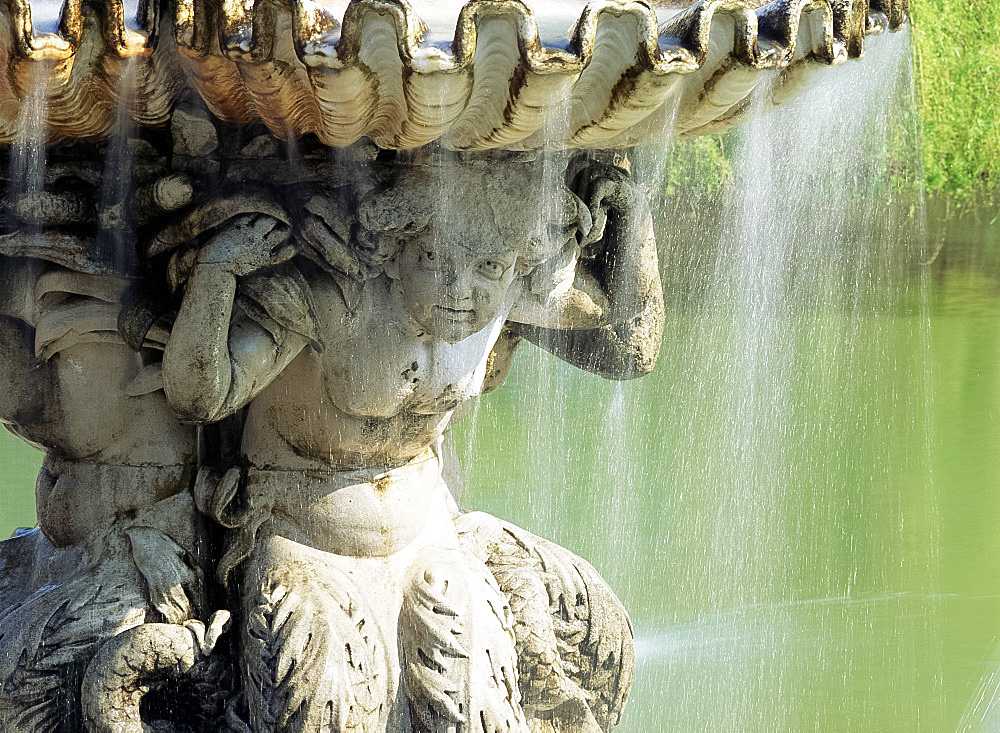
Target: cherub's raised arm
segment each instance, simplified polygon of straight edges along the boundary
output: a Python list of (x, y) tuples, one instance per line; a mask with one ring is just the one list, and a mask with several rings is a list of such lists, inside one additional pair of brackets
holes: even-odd
[(579, 368), (612, 380), (628, 380), (643, 376), (653, 370), (659, 353), (663, 334), (664, 316), (662, 292), (657, 291), (648, 298), (645, 306), (638, 316), (625, 323), (605, 326), (595, 329), (558, 330), (520, 324), (515, 332), (522, 338)]
[(584, 256), (578, 258), (572, 285), (554, 288), (547, 294), (531, 287), (509, 317), (517, 324), (514, 333), (580, 368), (611, 379), (630, 379), (649, 373), (655, 364), (662, 340), (664, 316), (663, 294), (652, 222), (644, 196), (621, 169), (593, 163), (583, 171), (577, 186), (588, 205), (593, 220), (592, 233), (585, 239)]
[(286, 328), (276, 335), (243, 314), (234, 312), (238, 278), (289, 259), (294, 252), (287, 243), (287, 227), (272, 217), (245, 215), (236, 218), (201, 250), (187, 281), (183, 299), (163, 356), (164, 389), (169, 403), (182, 419), (199, 422), (213, 422), (232, 414), (268, 385), (307, 344), (306, 338)]
[(623, 170), (610, 166), (592, 163), (581, 174), (576, 186), (591, 212), (594, 225), (584, 241), (583, 250), (577, 258), (572, 284), (562, 287), (538, 288), (536, 273), (529, 276), (529, 287), (510, 315), (510, 321), (548, 329), (594, 329), (617, 324), (627, 324), (637, 317), (657, 310), (656, 300), (662, 301), (657, 255), (651, 217), (644, 196)]

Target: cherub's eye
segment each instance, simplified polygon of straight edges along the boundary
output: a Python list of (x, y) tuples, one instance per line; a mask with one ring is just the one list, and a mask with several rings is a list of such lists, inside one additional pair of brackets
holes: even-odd
[(481, 274), (490, 279), (497, 280), (501, 278), (506, 268), (502, 263), (491, 260), (484, 260), (479, 265), (479, 270)]
[(421, 250), (420, 257), (421, 262), (431, 262), (435, 260), (436, 256), (433, 251), (424, 249), (425, 250)]

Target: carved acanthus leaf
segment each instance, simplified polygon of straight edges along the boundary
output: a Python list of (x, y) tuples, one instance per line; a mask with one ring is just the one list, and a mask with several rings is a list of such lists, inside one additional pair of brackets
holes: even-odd
[(256, 604), (247, 613), (244, 641), (248, 680), (246, 689), (252, 725), (256, 731), (370, 730), (385, 703), (385, 678), (372, 630), (357, 606), (346, 596), (336, 597), (314, 583), (276, 582), (263, 589)]
[(400, 628), (406, 692), (417, 730), (443, 733), (455, 730), (526, 731), (527, 727), (521, 707), (510, 608), (493, 578), (473, 557), (443, 555), (413, 571), (405, 592)]
[(526, 713), (534, 730), (577, 731), (610, 730), (618, 721), (630, 691), (634, 670), (633, 631), (626, 611), (597, 571), (588, 563), (564, 548), (484, 513), (474, 512), (460, 516), (457, 522), (463, 545), (484, 559), (509, 601), (514, 619), (521, 688)]
[(630, 620), (620, 602), (594, 568), (583, 559), (557, 545), (511, 525), (505, 525), (506, 551), (500, 550), (489, 562), (490, 566), (512, 561), (519, 554), (537, 564), (538, 576), (545, 586), (560, 656), (569, 678), (587, 693), (589, 706), (602, 730), (609, 730), (618, 722), (631, 688), (634, 666), (633, 633)]
[(58, 586), (44, 586), (23, 602), (0, 615), (0, 730), (48, 731), (57, 729), (76, 708), (81, 663), (86, 663), (102, 641), (121, 629), (141, 623), (145, 614), (145, 601), (134, 592), (121, 585), (102, 586), (101, 580), (114, 582), (108, 567), (102, 577), (88, 571)]

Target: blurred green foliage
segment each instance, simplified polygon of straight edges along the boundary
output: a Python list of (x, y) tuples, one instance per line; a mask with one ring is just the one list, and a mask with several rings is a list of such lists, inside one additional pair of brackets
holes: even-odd
[(923, 160), (927, 193), (953, 197), (965, 206), (980, 197), (994, 198), (1000, 185), (1000, 3), (995, 0), (910, 0), (914, 39), (914, 67), (923, 132)]
[(724, 135), (710, 135), (679, 141), (670, 148), (664, 172), (664, 194), (669, 197), (683, 194), (710, 197), (721, 190), (732, 171), (730, 162), (726, 156)]
[[(915, 92), (919, 114), (924, 188), (928, 195), (948, 199), (950, 212), (993, 203), (1000, 192), (1000, 0), (911, 0)], [(676, 143), (667, 161), (664, 184), (666, 196), (682, 191), (710, 196), (723, 187), (731, 171), (725, 152), (725, 136), (714, 135)], [(912, 127), (904, 120), (897, 130), (889, 130), (891, 150), (890, 171), (903, 187), (920, 178), (913, 169), (915, 161), (909, 159), (912, 141), (902, 139)]]

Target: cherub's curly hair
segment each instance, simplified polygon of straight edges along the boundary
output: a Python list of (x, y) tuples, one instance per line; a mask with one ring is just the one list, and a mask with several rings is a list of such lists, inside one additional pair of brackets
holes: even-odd
[[(590, 225), (590, 215), (584, 203), (563, 183), (561, 171), (556, 180), (547, 182), (541, 166), (533, 162), (475, 159), (454, 161), (440, 166), (417, 165), (399, 166), (387, 186), (372, 191), (360, 201), (357, 212), (360, 228), (373, 240), (367, 249), (380, 252), (386, 261), (395, 256), (407, 238), (426, 229), (434, 218), (448, 226), (472, 227), (476, 231), (469, 243), (489, 251), (513, 248), (518, 254), (518, 268), (523, 274), (561, 252), (578, 232), (586, 232)], [(537, 215), (538, 235), (525, 238), (525, 218)]]

